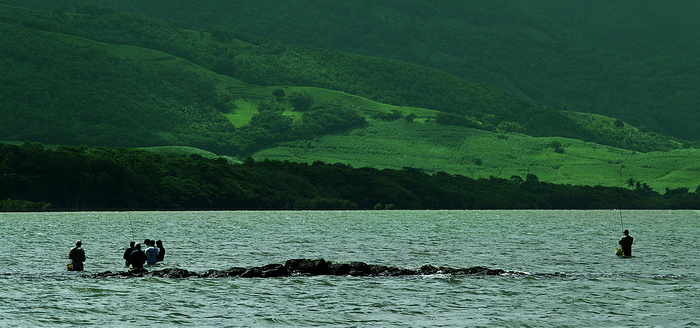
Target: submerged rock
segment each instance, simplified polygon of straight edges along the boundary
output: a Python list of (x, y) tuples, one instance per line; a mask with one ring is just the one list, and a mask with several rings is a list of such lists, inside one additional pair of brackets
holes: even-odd
[(313, 260), (309, 259), (291, 259), (286, 261), (284, 266), (287, 271), (292, 275), (331, 275), (332, 273), (328, 263), (323, 259), (317, 259)]
[(235, 267), (225, 270), (209, 270), (202, 274), (201, 277), (209, 277), (213, 278), (226, 277), (235, 277), (240, 276), (248, 269), (240, 267)]
[(501, 275), (508, 274), (521, 275), (525, 273), (493, 269), (479, 266), (467, 268), (454, 268), (431, 265), (424, 265), (417, 269), (379, 265), (372, 265), (362, 262), (335, 263), (321, 259), (291, 259), (282, 264), (270, 264), (260, 267), (245, 268), (241, 267), (234, 267), (224, 270), (208, 270), (201, 274), (183, 269), (177, 268), (168, 268), (160, 270), (149, 271), (145, 268), (139, 269), (134, 269), (124, 272), (112, 272), (108, 271), (91, 275), (90, 277), (100, 278), (105, 277), (150, 277), (183, 278), (197, 277), (206, 278), (236, 277), (251, 278), (262, 278), (296, 276), (316, 276), (323, 275), (346, 276), (401, 276), (442, 274), (457, 275)]
[(179, 278), (198, 277), (199, 275), (198, 273), (178, 268), (168, 268), (161, 270), (157, 271), (153, 271), (150, 276), (170, 278)]

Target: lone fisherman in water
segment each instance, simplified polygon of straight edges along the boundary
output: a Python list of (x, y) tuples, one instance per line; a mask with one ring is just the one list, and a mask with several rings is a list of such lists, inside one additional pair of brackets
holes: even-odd
[(67, 267), (69, 271), (83, 271), (83, 263), (86, 259), (85, 255), (85, 251), (81, 248), (82, 244), (81, 240), (77, 240), (74, 247), (70, 249), (68, 257), (71, 261), (71, 266)]
[(625, 235), (619, 240), (619, 244), (621, 247), (623, 251), (623, 256), (632, 256), (632, 245), (634, 241), (633, 237), (629, 235), (629, 231), (628, 230), (624, 230), (623, 234)]

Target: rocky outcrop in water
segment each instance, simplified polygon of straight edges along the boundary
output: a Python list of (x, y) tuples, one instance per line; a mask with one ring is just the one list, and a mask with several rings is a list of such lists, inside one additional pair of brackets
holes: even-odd
[(223, 270), (210, 270), (200, 273), (178, 268), (167, 268), (160, 270), (135, 269), (124, 272), (112, 272), (108, 271), (91, 275), (91, 277), (154, 277), (177, 278), (199, 277), (204, 278), (235, 277), (250, 278), (254, 277), (263, 278), (274, 277), (331, 275), (338, 276), (400, 276), (446, 274), (455, 275), (490, 275), (523, 274), (518, 272), (508, 271), (483, 267), (455, 268), (426, 265), (416, 269), (379, 265), (375, 265), (359, 262), (336, 263), (322, 259), (291, 259), (282, 264), (269, 264), (264, 266), (247, 268), (235, 267)]

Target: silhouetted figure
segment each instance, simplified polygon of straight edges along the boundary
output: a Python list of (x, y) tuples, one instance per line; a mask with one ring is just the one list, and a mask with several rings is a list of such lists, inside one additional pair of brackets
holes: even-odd
[(83, 263), (86, 259), (84, 250), (81, 248), (82, 244), (81, 240), (77, 240), (74, 247), (69, 251), (68, 257), (71, 261), (71, 265), (68, 268), (69, 271), (83, 271), (84, 267), (83, 268)]
[(157, 256), (158, 254), (158, 250), (155, 246), (155, 241), (151, 240), (149, 240), (149, 244), (146, 246), (148, 246), (145, 252), (147, 259), (146, 261), (149, 266), (158, 262)]
[(165, 250), (164, 248), (161, 240), (157, 240), (156, 243), (156, 244), (158, 251), (157, 256), (157, 260), (158, 262), (162, 262), (164, 259), (165, 254)]
[(125, 251), (123, 254), (123, 258), (125, 261), (125, 266), (127, 266), (127, 268), (130, 264), (129, 259), (129, 257), (131, 253), (135, 248), (135, 242), (133, 241), (131, 241), (129, 246)]
[(633, 237), (629, 235), (629, 231), (628, 230), (624, 230), (623, 234), (624, 234), (622, 238), (619, 240), (619, 244), (621, 247), (623, 251), (623, 256), (632, 256), (632, 245), (634, 241)]
[(135, 244), (135, 249), (130, 253), (129, 258), (129, 262), (131, 266), (132, 269), (142, 269), (146, 260), (146, 254), (141, 250), (141, 246), (140, 242)]

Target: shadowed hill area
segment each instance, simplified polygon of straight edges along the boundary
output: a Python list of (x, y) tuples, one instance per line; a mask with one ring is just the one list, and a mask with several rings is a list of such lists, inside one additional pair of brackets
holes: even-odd
[[(372, 0), (340, 1), (304, 0), (283, 2), (268, 0), (174, 2), (105, 0), (103, 4), (120, 10), (144, 13), (151, 16), (173, 20), (182, 26), (194, 29), (206, 29), (218, 25), (257, 37), (279, 40), (285, 43), (337, 49), (362, 54), (402, 60), (443, 70), (473, 82), (484, 82), (551, 107), (606, 115), (665, 134), (689, 140), (700, 140), (700, 114), (694, 105), (700, 102), (700, 94), (694, 89), (700, 82), (700, 62), (695, 55), (699, 30), (694, 15), (699, 4), (688, 0), (667, 2), (609, 1), (566, 2), (541, 0), (532, 2), (508, 0), (488, 1), (376, 1)], [(26, 0), (23, 5), (72, 10), (88, 1), (59, 1), (50, 3)]]
[[(80, 70), (72, 68), (112, 71), (120, 65), (126, 69), (100, 76), (116, 85), (106, 96), (94, 90), (105, 86), (89, 83), (84, 86), (83, 95), (99, 95), (99, 101), (111, 103), (95, 107), (99, 110), (125, 102), (146, 101), (154, 113), (171, 112), (189, 121), (172, 125), (174, 117), (165, 118), (156, 114), (141, 121), (157, 124), (171, 123), (152, 143), (143, 145), (159, 145), (169, 139), (182, 144), (182, 134), (189, 134), (184, 143), (223, 153), (243, 154), (281, 140), (298, 137), (299, 133), (270, 133), (264, 137), (253, 127), (234, 132), (237, 136), (225, 141), (226, 126), (222, 125), (216, 112), (226, 113), (236, 109), (236, 99), (247, 96), (235, 93), (241, 81), (254, 84), (312, 86), (341, 91), (388, 104), (426, 108), (451, 114), (442, 116), (444, 122), (506, 132), (520, 132), (535, 136), (560, 136), (646, 151), (674, 148), (672, 142), (662, 146), (648, 144), (640, 148), (627, 140), (601, 133), (598, 128), (590, 128), (586, 122), (551, 108), (537, 105), (524, 99), (483, 84), (475, 84), (445, 72), (397, 61), (349, 54), (331, 50), (289, 46), (263, 41), (252, 44), (240, 41), (227, 34), (182, 30), (166, 22), (131, 14), (114, 14), (102, 7), (90, 7), (81, 9), (87, 14), (72, 15), (61, 12), (35, 12), (4, 6), (0, 20), (7, 23), (6, 56), (10, 61), (17, 61), (25, 53), (43, 54), (43, 67), (30, 73), (54, 77), (53, 85), (65, 85), (65, 89), (52, 87), (52, 93), (60, 92), (70, 104), (55, 103), (54, 107), (75, 107), (80, 85), (88, 76), (78, 74)], [(37, 78), (30, 87), (17, 86), (22, 92), (6, 91), (8, 116), (18, 116), (18, 106), (48, 111), (46, 104), (56, 99), (39, 92), (29, 103), (18, 96), (34, 89), (47, 88)], [(290, 124), (273, 113), (267, 113), (264, 120), (275, 118), (277, 131)], [(21, 75), (32, 67), (7, 64), (10, 74)], [(109, 48), (106, 53), (102, 43), (112, 43), (143, 48)], [(210, 73), (206, 69), (240, 80), (223, 83), (220, 77)], [(66, 50), (77, 43), (86, 50), (81, 54)], [(16, 133), (4, 139), (25, 139), (24, 133)], [(6, 128), (10, 131), (23, 128), (27, 124), (14, 124)], [(187, 62), (177, 59), (182, 58), (204, 69), (190, 69)], [(134, 115), (134, 110), (122, 110), (118, 114)], [(87, 45), (82, 38), (102, 42)], [(56, 129), (76, 124), (57, 124)], [(134, 72), (120, 75), (115, 74), (127, 70)], [(182, 63), (178, 68), (167, 63)], [(145, 47), (158, 52), (149, 54)], [(103, 120), (92, 117), (92, 123)], [(270, 124), (261, 124), (269, 131)], [(141, 85), (131, 87), (137, 80)], [(38, 140), (47, 143), (58, 143), (45, 140)], [(127, 99), (114, 102), (119, 97)], [(130, 93), (131, 88), (139, 92)]]
[(700, 11), (700, 2), (693, 0), (678, 0), (669, 2), (625, 0), (612, 1), (602, 0), (576, 1), (571, 2), (551, 0), (528, 0), (523, 3), (553, 20), (574, 33), (576, 37), (583, 39), (602, 48), (625, 52), (636, 57), (696, 57), (700, 56), (700, 21), (697, 16)]

